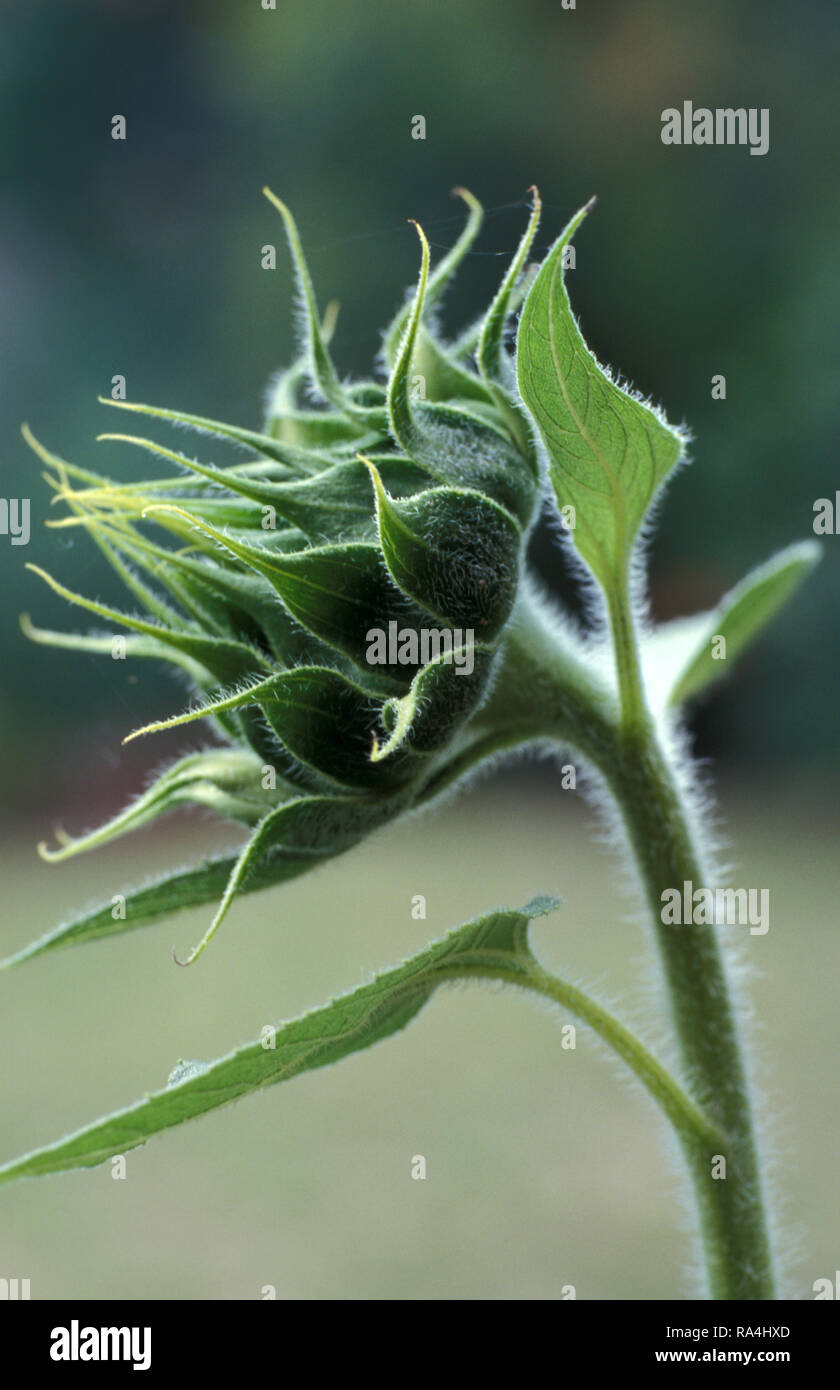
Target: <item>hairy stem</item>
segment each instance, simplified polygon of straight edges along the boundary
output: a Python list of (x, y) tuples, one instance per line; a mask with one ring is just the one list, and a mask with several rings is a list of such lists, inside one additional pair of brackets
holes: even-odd
[(687, 1155), (710, 1152), (725, 1142), (717, 1127), (647, 1048), (611, 1014), (582, 990), (547, 971), (534, 959), (513, 966), (502, 959), (497, 967), (484, 960), (475, 966), (459, 962), (448, 970), (444, 967), (437, 970), (438, 979), (451, 974), (452, 979), (479, 978), (496, 979), (533, 991), (565, 1008), (592, 1029), (608, 1047), (627, 1064), (672, 1124)]
[(609, 602), (609, 618), (615, 657), (616, 677), (620, 696), (621, 726), (625, 735), (646, 730), (650, 723), (644, 692), (636, 634), (625, 582), (615, 593), (615, 597)]
[(688, 1154), (699, 1212), (710, 1296), (718, 1300), (774, 1299), (772, 1264), (751, 1115), (750, 1095), (730, 990), (714, 927), (690, 924), (675, 926), (662, 923), (662, 892), (667, 889), (712, 887), (677, 780), (661, 745), (644, 700), (632, 628), (626, 608), (616, 647), (620, 663), (629, 641), (634, 660), (620, 667), (618, 699), (592, 681), (582, 660), (541, 607), (525, 599), (512, 623), (503, 669), (483, 714), (485, 747), (549, 740), (575, 748), (597, 767), (617, 803), (647, 899), (658, 948), (687, 1089), (715, 1126), (727, 1136), (722, 1147), (710, 1153), (697, 1146)]
[(653, 734), (626, 740), (610, 778), (645, 889), (670, 999), (672, 1015), (691, 1094), (728, 1135), (728, 1144), (718, 1153), (726, 1159), (725, 1175), (712, 1177), (713, 1170), (720, 1172), (719, 1155), (705, 1154), (694, 1166), (693, 1175), (701, 1216), (711, 1297), (722, 1299), (772, 1299), (774, 1295), (772, 1268), (751, 1115), (750, 1097), (730, 991), (714, 927), (693, 924), (667, 925), (662, 922), (662, 891), (691, 882), (695, 888), (713, 886), (695, 844), (674, 776)]

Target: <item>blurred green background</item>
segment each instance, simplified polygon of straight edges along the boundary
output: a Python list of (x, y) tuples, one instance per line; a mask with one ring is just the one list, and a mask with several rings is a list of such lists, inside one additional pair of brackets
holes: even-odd
[[(31, 847), (60, 819), (76, 832), (124, 805), (154, 766), (201, 737), (119, 745), (129, 728), (182, 706), (184, 691), (153, 670), (35, 647), (21, 638), (17, 615), (76, 629), (79, 619), (23, 568), (33, 560), (83, 592), (119, 601), (119, 586), (84, 540), (43, 529), (49, 494), (18, 432), (22, 420), (64, 457), (130, 477), (133, 458), (92, 440), (114, 422), (94, 398), (123, 373), (131, 398), (258, 425), (268, 378), (292, 355), (291, 280), (279, 219), (259, 193), (268, 182), (297, 213), (322, 305), (334, 295), (343, 305), (334, 347), (342, 371), (366, 370), (387, 320), (417, 270), (416, 216), (440, 255), (462, 222), (448, 190), (466, 183), (488, 207), (486, 232), (445, 309), (454, 329), (488, 303), (524, 223), (527, 187), (536, 181), (546, 204), (538, 254), (593, 192), (600, 204), (579, 235), (570, 293), (592, 349), (694, 430), (693, 463), (667, 492), (652, 550), (652, 608), (659, 619), (710, 605), (754, 563), (811, 531), (814, 499), (835, 493), (840, 279), (837, 274), (836, 75), (840, 14), (830, 2), (590, 3), (569, 12), (540, 0), (426, 0), (417, 4), (292, 0), (266, 12), (257, 0), (89, 0), (29, 4), (0, 14), (0, 115), (8, 132), (0, 184), (0, 492), (32, 500), (32, 541), (24, 549), (0, 536), (0, 764), (5, 902), (2, 955), (79, 906), (200, 851), (220, 832), (186, 819), (63, 869), (39, 864)], [(14, 1189), (0, 1203), (0, 1275), (33, 1276), (33, 1296), (253, 1297), (269, 1282), (284, 1296), (553, 1297), (570, 1281), (582, 1297), (684, 1297), (686, 1257), (648, 1110), (581, 1035), (577, 1054), (561, 1052), (556, 1021), (523, 1000), (489, 991), (442, 997), (401, 1039), (169, 1137), (129, 1159), (129, 1180), (113, 1183), (107, 1170)], [(9, 1156), (161, 1083), (179, 1056), (210, 1057), (489, 906), (556, 888), (570, 904), (538, 933), (550, 960), (590, 982), (649, 1030), (651, 1009), (633, 1005), (643, 945), (604, 851), (591, 846), (584, 808), (564, 803), (545, 768), (498, 777), (435, 821), (395, 830), (301, 884), (241, 906), (196, 972), (169, 969), (170, 941), (192, 942), (202, 914), (126, 940), (35, 963), (2, 981), (3, 1156)], [(771, 887), (772, 931), (749, 942), (760, 1062), (774, 1123), (797, 1297), (837, 1265), (838, 1238), (830, 1159), (837, 1132), (833, 1065), (838, 733), (840, 540), (826, 538), (824, 562), (773, 629), (692, 720), (698, 751), (719, 773), (743, 881)], [(686, 98), (698, 105), (770, 107), (771, 149), (663, 147), (659, 112)], [(557, 550), (539, 534), (533, 560), (549, 585), (570, 593)], [(412, 892), (435, 902), (427, 924), (410, 921)], [(427, 1153), (430, 1180), (409, 1182), (409, 1159)], [(263, 244), (278, 245), (278, 270), (260, 269)], [(711, 400), (711, 376), (726, 375), (727, 400)], [(109, 138), (115, 113), (127, 117), (127, 141)], [(427, 118), (427, 140), (411, 140), (413, 114)]]

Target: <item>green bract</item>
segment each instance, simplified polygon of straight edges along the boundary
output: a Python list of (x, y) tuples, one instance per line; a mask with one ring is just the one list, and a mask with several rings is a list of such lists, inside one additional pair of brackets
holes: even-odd
[[(107, 826), (42, 854), (57, 860), (106, 842), (183, 802), (206, 805), (252, 832), (228, 876), (218, 913), (195, 958), (248, 878), (270, 865), (271, 881), (289, 878), (354, 844), (371, 830), (409, 807), (446, 759), (449, 744), (483, 700), (517, 592), (525, 538), (538, 506), (538, 468), (524, 418), (511, 403), (512, 369), (501, 344), (517, 283), (538, 219), (538, 201), (521, 246), (483, 325), (476, 371), (439, 339), (430, 312), (479, 228), (482, 209), (468, 193), (469, 221), (458, 243), (431, 275), (425, 236), (417, 290), (384, 335), (389, 380), (341, 383), (333, 365), (295, 223), (286, 207), (265, 190), (283, 216), (305, 310), (306, 336), (300, 359), (278, 380), (262, 434), (174, 411), (112, 400), (104, 403), (245, 445), (251, 457), (228, 466), (203, 462), (130, 433), (100, 436), (139, 447), (173, 469), (174, 476), (121, 486), (57, 458), (28, 436), (50, 469), (48, 480), (71, 514), (57, 525), (86, 527), (126, 583), (142, 616), (114, 609), (79, 595), (37, 570), (62, 597), (130, 631), (125, 654), (167, 659), (187, 672), (196, 696), (188, 712), (147, 725), (138, 735), (199, 719), (208, 720), (226, 745), (191, 755), (167, 770), (140, 799)], [(35, 639), (109, 652), (112, 639), (44, 633), (26, 625)]]

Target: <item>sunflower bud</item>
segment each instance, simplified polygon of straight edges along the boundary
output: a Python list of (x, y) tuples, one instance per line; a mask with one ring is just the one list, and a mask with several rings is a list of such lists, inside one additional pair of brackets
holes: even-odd
[[(100, 845), (183, 803), (203, 805), (250, 830), (213, 923), (190, 960), (202, 950), (248, 876), (270, 860), (286, 879), (348, 848), (412, 805), (447, 760), (487, 693), (522, 571), (524, 542), (540, 496), (537, 457), (518, 400), (504, 338), (538, 220), (538, 197), (520, 247), (482, 324), (452, 344), (441, 340), (432, 315), (437, 301), (480, 228), (481, 208), (472, 196), (458, 189), (470, 209), (465, 231), (432, 273), (428, 245), (420, 227), (421, 267), (417, 288), (383, 336), (387, 380), (340, 381), (328, 349), (335, 313), (321, 321), (295, 223), (285, 206), (265, 190), (285, 222), (304, 312), (305, 335), (300, 357), (274, 384), (263, 433), (156, 407), (107, 400), (105, 405), (174, 423), (248, 448), (250, 456), (231, 465), (199, 461), (136, 434), (105, 434), (166, 462), (170, 476), (121, 485), (53, 456), (29, 434), (29, 441), (49, 467), (48, 480), (69, 514), (53, 526), (85, 528), (122, 577), (143, 617), (89, 600), (38, 571), (56, 593), (127, 631), (125, 654), (168, 660), (187, 673), (195, 696), (191, 709), (136, 730), (131, 738), (201, 719), (209, 722), (220, 742), (169, 767), (137, 802), (100, 830), (42, 853), (56, 860)], [(46, 633), (26, 624), (34, 640), (108, 654), (113, 637)]]

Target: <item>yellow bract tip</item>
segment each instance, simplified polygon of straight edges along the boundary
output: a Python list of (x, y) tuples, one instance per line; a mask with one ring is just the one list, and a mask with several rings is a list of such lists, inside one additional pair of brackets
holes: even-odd
[(355, 457), (366, 466), (370, 474), (374, 487), (377, 503), (381, 500), (387, 500), (387, 495), (381, 477), (375, 464), (370, 460), (358, 452)]
[(264, 186), (262, 190), (264, 195), (281, 213), (285, 217), (290, 217), (289, 210), (282, 200), (278, 198), (268, 186)]
[[(37, 844), (37, 852), (39, 856), (44, 862), (53, 863), (61, 860), (66, 857), (62, 849), (52, 851), (44, 840)], [(67, 836), (67, 843), (70, 844), (70, 838)]]
[(473, 212), (483, 212), (482, 206), (478, 199), (467, 189), (462, 186), (456, 186), (451, 190), (452, 196), (456, 196), (462, 199)]

